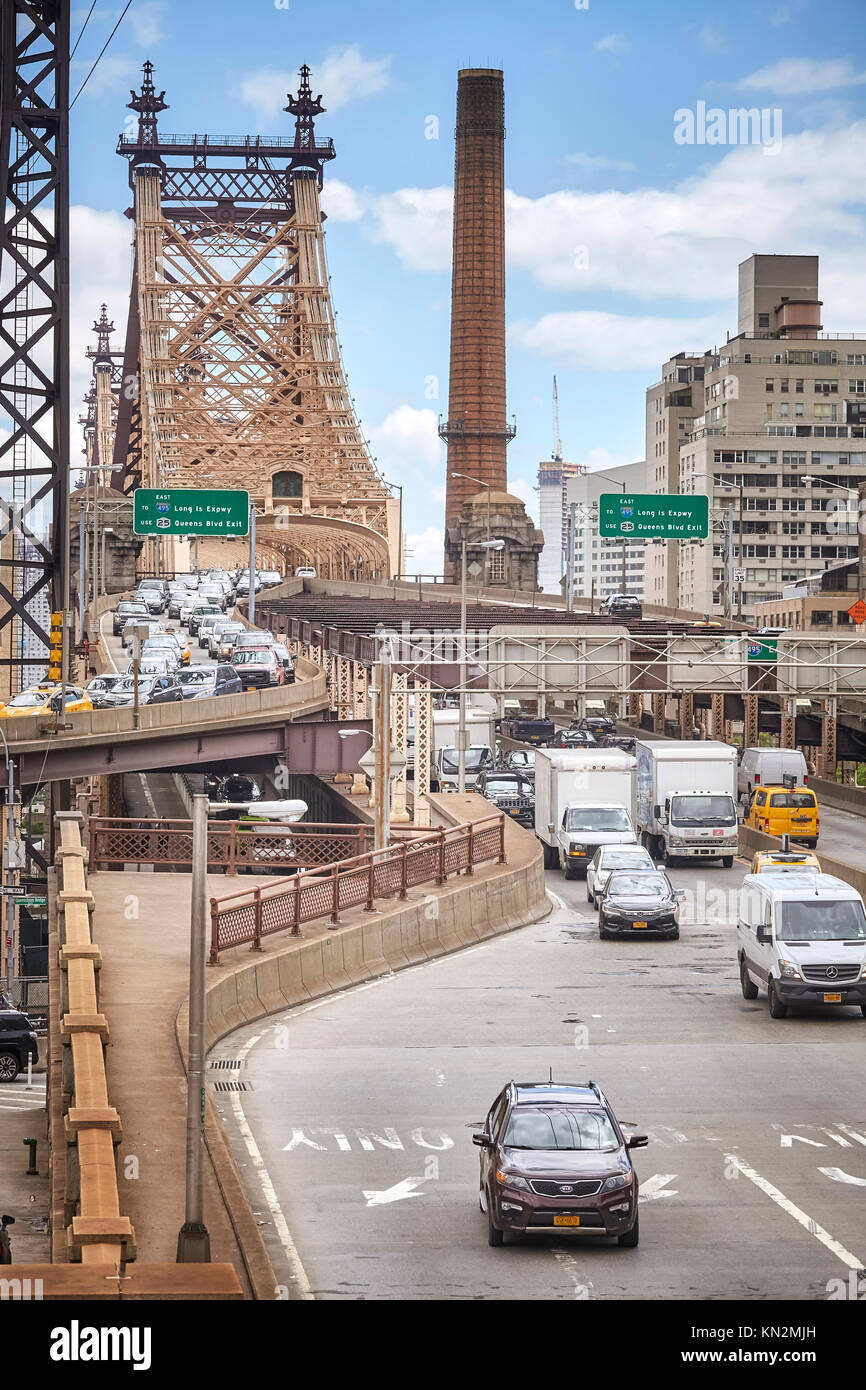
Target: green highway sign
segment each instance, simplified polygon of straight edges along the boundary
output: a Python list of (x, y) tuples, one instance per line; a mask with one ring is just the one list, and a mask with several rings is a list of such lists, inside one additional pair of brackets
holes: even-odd
[(747, 658), (749, 662), (774, 662), (778, 659), (777, 645), (778, 639), (774, 637), (765, 637), (758, 636), (749, 638)]
[(249, 528), (249, 494), (247, 490), (207, 489), (162, 489), (140, 488), (133, 492), (134, 507), (133, 530), (136, 535), (197, 535), (227, 537), (247, 536)]
[(599, 535), (620, 538), (707, 539), (709, 532), (709, 497), (699, 495), (682, 495), (617, 493), (601, 495), (599, 501)]
[(17, 899), (18, 905), (24, 907), (43, 907), (47, 906), (47, 897), (39, 895), (24, 895)]

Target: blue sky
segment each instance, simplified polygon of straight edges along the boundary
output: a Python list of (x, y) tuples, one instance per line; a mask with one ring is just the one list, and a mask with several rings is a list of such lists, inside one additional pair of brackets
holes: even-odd
[[(387, 477), (405, 486), (405, 525), (418, 569), (438, 569), (445, 462), (435, 434), (437, 414), (447, 410), (451, 195), (456, 72), (463, 66), (502, 66), (506, 85), (508, 224), (509, 411), (517, 416), (518, 436), (510, 448), (510, 486), (532, 504), (537, 463), (552, 449), (551, 384), (557, 373), (564, 456), (599, 468), (644, 457), (644, 390), (671, 352), (708, 347), (736, 330), (736, 264), (754, 251), (820, 254), (825, 329), (866, 331), (864, 196), (866, 61), (862, 0), (731, 0), (727, 6), (622, 0), (537, 0), (531, 5), (442, 0), (435, 6), (319, 0), (166, 3), (136, 0), (72, 113), (73, 285), (73, 400), (87, 385), (86, 332), (102, 297), (122, 330), (129, 271), (126, 165), (113, 151), (143, 59), (150, 56), (171, 108), (161, 119), (162, 130), (234, 134), (283, 132), (290, 119), (279, 111), (303, 61), (328, 109), (316, 128), (336, 141), (337, 157), (326, 170), (327, 247), (346, 369), (359, 414)], [(776, 113), (761, 144), (687, 144), (674, 140), (676, 111), (696, 112), (701, 101), (710, 109), (757, 108)], [(75, 92), (121, 10), (99, 3), (76, 53), (72, 88)], [(73, 37), (87, 12), (73, 14)]]

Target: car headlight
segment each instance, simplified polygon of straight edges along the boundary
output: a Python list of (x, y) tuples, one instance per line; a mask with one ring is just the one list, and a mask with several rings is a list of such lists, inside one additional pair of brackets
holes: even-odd
[(862, 979), (866, 979), (866, 964), (865, 962), (861, 969), (860, 978)]
[(779, 962), (780, 978), (801, 980), (800, 972), (796, 965), (789, 961), (782, 959)]
[(496, 1178), (499, 1183), (513, 1189), (525, 1190), (530, 1191), (530, 1186), (527, 1180), (517, 1175), (508, 1173), (501, 1170), (496, 1170)]
[(569, 849), (569, 853), (581, 853), (585, 852), (585, 846), (583, 843), (575, 842), (570, 842)]
[(602, 1186), (601, 1191), (605, 1192), (617, 1190), (630, 1186), (632, 1180), (630, 1175), (621, 1174), (617, 1174), (606, 1179)]

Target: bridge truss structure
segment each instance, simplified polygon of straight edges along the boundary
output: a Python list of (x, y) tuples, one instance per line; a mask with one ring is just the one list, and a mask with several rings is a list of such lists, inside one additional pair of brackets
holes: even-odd
[(291, 137), (234, 137), (159, 133), (157, 119), (167, 106), (147, 62), (141, 88), (128, 105), (138, 116), (137, 132), (120, 136), (117, 152), (129, 160), (133, 195), (134, 263), (113, 460), (112, 488), (128, 493), (137, 487), (246, 487), (256, 510), (258, 551), (280, 555), (288, 571), (311, 564), (323, 578), (383, 578), (400, 570), (399, 504), (378, 471), (356, 419), (341, 361), (329, 288), (320, 200), (324, 164), (335, 156), (333, 141), (316, 137), (314, 121), (324, 108), (309, 86), (309, 68), (302, 67), (299, 92), (285, 108), (296, 120)]

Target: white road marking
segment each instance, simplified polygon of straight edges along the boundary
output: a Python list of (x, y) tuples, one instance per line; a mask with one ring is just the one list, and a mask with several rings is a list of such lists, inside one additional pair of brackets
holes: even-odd
[(782, 1148), (793, 1148), (793, 1140), (815, 1147), (827, 1147), (824, 1143), (801, 1135), (793, 1134), (782, 1134), (780, 1137)]
[[(239, 1093), (231, 1093), (230, 1098), (239, 1130), (252, 1163), (256, 1171), (267, 1207), (270, 1212), (290, 1270), (290, 1275), (298, 1298), (312, 1301), (314, 1296), (281, 1208), (272, 1182), (266, 1168), (252, 1132), (245, 1118)], [(261, 1038), (261, 1033), (251, 1038), (239, 1049), (241, 1060), (245, 1061), (246, 1055)]]
[(563, 898), (561, 897), (552, 890), (548, 888), (546, 890), (546, 895), (559, 909), (564, 911), (567, 910), (567, 905)]
[(591, 1282), (582, 1278), (581, 1269), (573, 1253), (557, 1247), (552, 1247), (551, 1252), (556, 1260), (564, 1270), (573, 1283), (574, 1289), (572, 1297), (576, 1300), (589, 1300), (593, 1295), (593, 1286)]
[(792, 1202), (776, 1187), (736, 1155), (731, 1153), (724, 1155), (726, 1163), (732, 1165), (752, 1182), (782, 1209), (790, 1215), (823, 1245), (850, 1269), (859, 1271), (864, 1268), (864, 1261), (849, 1251), (823, 1228)]
[(414, 1190), (426, 1179), (422, 1178), (406, 1178), (387, 1189), (378, 1191), (372, 1190), (362, 1190), (368, 1207), (379, 1206), (414, 1197), (419, 1197), (425, 1194)]
[(110, 611), (108, 611), (99, 618), (99, 628), (100, 638), (103, 644), (103, 648), (113, 669), (114, 673), (120, 674), (120, 673), (104, 631), (104, 624), (107, 617), (111, 616)]
[(837, 1127), (843, 1131), (860, 1144), (866, 1147), (866, 1137), (856, 1131), (847, 1124), (842, 1124), (837, 1122)]
[(818, 1171), (832, 1180), (841, 1183), (866, 1187), (866, 1179), (852, 1175), (837, 1167), (819, 1167)]
[(666, 1190), (668, 1184), (676, 1178), (677, 1174), (655, 1174), (641, 1183), (639, 1195), (639, 1203), (665, 1198), (672, 1197), (678, 1194), (676, 1190)]

